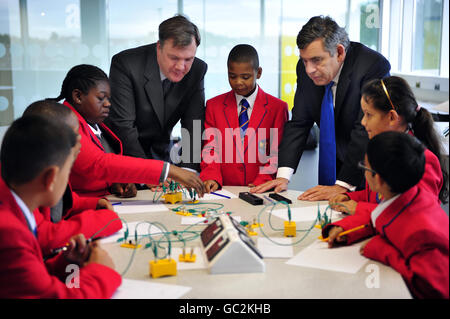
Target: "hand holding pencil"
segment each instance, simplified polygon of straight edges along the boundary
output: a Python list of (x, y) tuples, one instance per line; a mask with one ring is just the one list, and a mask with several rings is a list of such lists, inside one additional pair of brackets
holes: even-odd
[(330, 248), (334, 246), (334, 244), (339, 243), (337, 244), (342, 244), (346, 243), (346, 235), (355, 231), (357, 231), (364, 228), (368, 226), (369, 225), (365, 224), (350, 229), (345, 231), (342, 227), (336, 226), (332, 227), (328, 233), (329, 237), (322, 239), (324, 241), (328, 241), (328, 245)]

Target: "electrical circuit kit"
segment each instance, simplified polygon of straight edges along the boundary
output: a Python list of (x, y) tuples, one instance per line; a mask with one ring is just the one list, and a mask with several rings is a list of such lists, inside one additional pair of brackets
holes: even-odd
[[(194, 247), (187, 244), (200, 238), (200, 250), (207, 264), (208, 271), (212, 274), (231, 273), (264, 272), (265, 268), (263, 257), (251, 237), (260, 234), (277, 245), (288, 245), (283, 243), (278, 243), (273, 233), (278, 234), (282, 237), (297, 237), (289, 245), (297, 245), (309, 234), (314, 227), (322, 228), (331, 223), (332, 215), (331, 207), (329, 205), (322, 214), (317, 204), (317, 217), (310, 226), (304, 229), (297, 228), (296, 223), (291, 220), (291, 210), (286, 198), (280, 201), (276, 201), (264, 206), (253, 219), (252, 223), (245, 221), (238, 222), (233, 217), (232, 212), (224, 212), (222, 203), (199, 202), (195, 191), (182, 189), (179, 184), (171, 182), (158, 197), (155, 191), (153, 202), (163, 197), (167, 201), (166, 195), (179, 193), (189, 195), (191, 199), (185, 203), (181, 202), (179, 206), (170, 209), (173, 213), (184, 216), (201, 217), (198, 222), (193, 223), (182, 230), (168, 230), (165, 225), (159, 222), (142, 221), (136, 225), (134, 234), (130, 234), (127, 222), (121, 219), (125, 229), (123, 237), (117, 240), (121, 247), (132, 249), (131, 256), (122, 276), (128, 271), (132, 263), (136, 252), (149, 249), (152, 253), (153, 257), (149, 264), (149, 273), (152, 278), (158, 278), (164, 276), (173, 276), (177, 274), (177, 262), (195, 263), (197, 257), (194, 253)], [(284, 227), (277, 227), (272, 217), (272, 211), (280, 206), (285, 207), (287, 211), (288, 220), (284, 222)], [(172, 259), (172, 248), (174, 244), (181, 245), (183, 252), (178, 256)], [(138, 234), (137, 229), (140, 224), (148, 225), (147, 234)], [(150, 232), (152, 226), (158, 227), (159, 232)], [(92, 236), (92, 238), (110, 224), (109, 223)], [(201, 230), (193, 229), (199, 226), (203, 226)], [(266, 231), (270, 231), (272, 236), (266, 235)], [(249, 193), (241, 196), (248, 198)]]

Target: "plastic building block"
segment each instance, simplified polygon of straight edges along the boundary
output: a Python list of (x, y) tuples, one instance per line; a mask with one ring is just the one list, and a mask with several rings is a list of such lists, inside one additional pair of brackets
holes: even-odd
[(169, 203), (174, 204), (182, 201), (182, 193), (180, 192), (177, 192), (173, 193), (169, 193), (164, 195), (164, 197), (165, 203)]
[(177, 274), (177, 270), (176, 261), (173, 259), (161, 259), (159, 260), (153, 260), (149, 262), (150, 268), (150, 276), (153, 278), (158, 278), (164, 276), (174, 276)]
[(131, 239), (128, 243), (124, 243), (120, 245), (120, 247), (133, 249), (137, 249), (141, 247), (142, 246), (138, 244), (138, 245), (132, 243)]
[(296, 237), (296, 223), (292, 221), (285, 221), (284, 224), (284, 236), (287, 237)]

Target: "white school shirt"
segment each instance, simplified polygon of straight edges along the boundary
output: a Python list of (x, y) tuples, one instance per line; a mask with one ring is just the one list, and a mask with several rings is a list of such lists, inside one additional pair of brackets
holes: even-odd
[(37, 233), (37, 224), (34, 216), (32, 213), (23, 201), (14, 191), (10, 189), (11, 192), (15, 200), (28, 222), (29, 227), (30, 227), (32, 232), (35, 234)]

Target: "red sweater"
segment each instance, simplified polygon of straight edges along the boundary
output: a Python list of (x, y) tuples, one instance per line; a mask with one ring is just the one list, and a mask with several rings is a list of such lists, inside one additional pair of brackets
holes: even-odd
[(122, 146), (121, 142), (115, 134), (103, 123), (98, 124), (109, 137), (117, 143), (119, 150), (119, 154), (109, 153), (105, 153), (100, 141), (92, 132), (84, 118), (66, 101), (63, 103), (74, 112), (79, 121), (79, 132), (81, 136), (81, 150), (71, 170), (70, 181), (74, 191), (85, 196), (103, 196), (109, 194), (108, 188), (113, 183), (135, 183), (158, 184), (163, 169), (164, 161), (138, 158), (122, 155)]
[(79, 288), (68, 288), (64, 282), (72, 279), (67, 277), (74, 274), (72, 270), (66, 272), (67, 260), (61, 255), (44, 262), (38, 241), (27, 225), (27, 221), (8, 188), (4, 183), (0, 181), (0, 214), (2, 222), (0, 224), (0, 298), (110, 298), (121, 283), (121, 276), (115, 270), (100, 264), (92, 263), (80, 269), (79, 276)]

